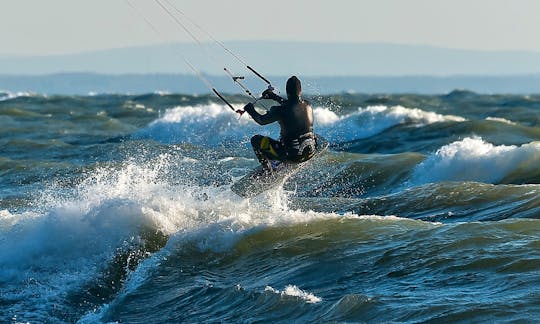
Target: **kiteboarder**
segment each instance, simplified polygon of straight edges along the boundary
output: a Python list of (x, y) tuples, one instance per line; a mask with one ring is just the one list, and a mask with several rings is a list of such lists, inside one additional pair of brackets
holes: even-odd
[(310, 159), (316, 154), (316, 138), (313, 132), (313, 110), (309, 103), (301, 98), (301, 81), (295, 76), (291, 76), (287, 81), (286, 86), (287, 100), (274, 93), (271, 88), (264, 91), (262, 95), (262, 99), (270, 99), (278, 102), (281, 105), (272, 107), (264, 114), (259, 114), (255, 109), (252, 103), (247, 104), (244, 109), (258, 124), (264, 125), (278, 121), (280, 127), (280, 139), (276, 140), (266, 136), (256, 135), (251, 138), (251, 144), (256, 155), (263, 168), (263, 172), (271, 172), (277, 161), (284, 161), (296, 163), (300, 163)]

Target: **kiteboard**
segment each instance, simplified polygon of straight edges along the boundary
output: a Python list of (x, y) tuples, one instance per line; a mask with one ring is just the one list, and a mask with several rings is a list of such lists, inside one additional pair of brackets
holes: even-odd
[(238, 195), (244, 198), (250, 198), (258, 195), (265, 191), (284, 184), (288, 178), (315, 159), (328, 149), (329, 143), (319, 138), (318, 138), (315, 156), (313, 156), (310, 160), (299, 163), (284, 161), (272, 161), (273, 166), (272, 171), (263, 171), (262, 166), (259, 166), (250, 172), (232, 185), (231, 190)]

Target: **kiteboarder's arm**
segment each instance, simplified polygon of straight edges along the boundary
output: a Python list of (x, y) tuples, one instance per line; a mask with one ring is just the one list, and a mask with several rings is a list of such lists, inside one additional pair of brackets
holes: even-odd
[(258, 113), (255, 109), (253, 104), (252, 103), (248, 103), (244, 108), (244, 109), (254, 120), (256, 122), (261, 125), (264, 125), (277, 121), (279, 117), (278, 110), (281, 106), (276, 106), (272, 107), (268, 110), (266, 114), (262, 115)]

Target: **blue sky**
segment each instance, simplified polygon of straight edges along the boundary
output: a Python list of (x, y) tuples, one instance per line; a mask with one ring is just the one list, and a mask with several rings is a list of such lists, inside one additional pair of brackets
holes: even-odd
[[(540, 29), (540, 0), (454, 0), (450, 1), (430, 0), (277, 0), (267, 1), (233, 0), (226, 1), (208, 0), (169, 0), (220, 40), (264, 40), (342, 42), (384, 42), (404, 44), (419, 44), (453, 48), (492, 50), (527, 50), (540, 51), (537, 33)], [(125, 0), (2, 0), (0, 7), (0, 55), (40, 55), (72, 53), (104, 49), (169, 42), (192, 42), (189, 36), (174, 24), (159, 8), (153, 0), (129, 0), (161, 31), (159, 37), (147, 26)]]

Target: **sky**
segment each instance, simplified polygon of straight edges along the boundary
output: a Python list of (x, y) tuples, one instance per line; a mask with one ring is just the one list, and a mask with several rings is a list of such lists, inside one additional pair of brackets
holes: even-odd
[[(190, 18), (221, 41), (244, 40), (306, 41), (327, 42), (352, 42), (357, 43), (376, 42), (423, 45), (460, 49), (540, 51), (540, 42), (537, 34), (540, 29), (540, 0), (314, 0), (280, 0), (264, 1), (242, 0), (169, 0)], [(174, 42), (194, 42), (153, 0), (0, 0), (0, 56), (67, 54), (106, 49)], [(140, 11), (158, 32), (153, 31), (141, 17)]]

